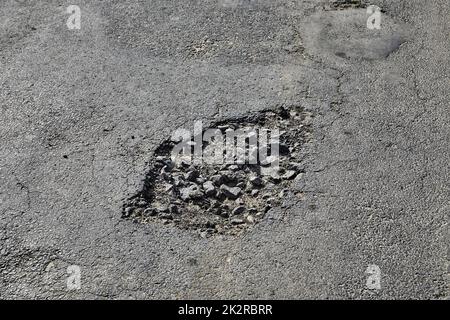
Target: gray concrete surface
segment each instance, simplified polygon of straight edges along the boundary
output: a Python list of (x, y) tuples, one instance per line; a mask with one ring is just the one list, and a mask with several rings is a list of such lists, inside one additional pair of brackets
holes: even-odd
[[(329, 1), (207, 0), (202, 1), (130, 0), (93, 1), (89, 0), (5, 0), (0, 3), (0, 298), (79, 299), (188, 299), (202, 298), (329, 299), (445, 299), (449, 297), (449, 143), (450, 139), (449, 86), (449, 4), (447, 0), (372, 0), (383, 9), (381, 30), (366, 29), (366, 9), (330, 10)], [(282, 104), (301, 105), (314, 114), (312, 139), (305, 152), (306, 173), (292, 190), (296, 198), (270, 211), (266, 219), (242, 236), (202, 239), (194, 234), (160, 224), (139, 225), (120, 218), (124, 200), (139, 191), (152, 151), (178, 127), (190, 127), (197, 118), (206, 122)], [(66, 7), (71, 4), (79, 5), (82, 11), (81, 30), (68, 30)], [(81, 269), (81, 290), (67, 290), (67, 266), (78, 265)], [(373, 263), (381, 270), (381, 290), (368, 289), (366, 268)]]

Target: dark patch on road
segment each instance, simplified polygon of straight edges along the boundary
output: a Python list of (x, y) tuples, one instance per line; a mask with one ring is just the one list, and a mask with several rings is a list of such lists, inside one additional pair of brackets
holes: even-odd
[(366, 5), (363, 1), (359, 0), (333, 0), (330, 5), (333, 10), (341, 10), (359, 8), (364, 8), (367, 6)]
[(359, 4), (352, 2), (336, 4), (337, 8), (345, 8), (346, 10), (331, 9), (319, 12), (309, 17), (300, 28), (302, 30), (310, 30), (300, 35), (304, 43), (305, 51), (308, 55), (319, 57), (329, 63), (340, 63), (344, 60), (353, 61), (373, 61), (386, 59), (392, 54), (398, 51), (402, 44), (408, 41), (410, 31), (408, 25), (394, 19), (388, 14), (381, 14), (380, 29), (369, 29), (367, 26), (367, 20), (369, 16), (365, 9), (359, 8)]

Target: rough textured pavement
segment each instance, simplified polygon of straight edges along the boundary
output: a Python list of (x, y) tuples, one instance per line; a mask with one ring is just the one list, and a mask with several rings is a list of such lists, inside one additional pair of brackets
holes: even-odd
[[(372, 0), (383, 10), (380, 30), (366, 29), (366, 8), (335, 8), (330, 1), (207, 0), (203, 1), (85, 0), (3, 0), (0, 5), (0, 298), (162, 298), (371, 299), (413, 298), (440, 299), (449, 298), (449, 145), (450, 137), (449, 86), (449, 2), (445, 0)], [(305, 173), (292, 189), (293, 198), (269, 212), (263, 221), (241, 236), (221, 236), (204, 239), (195, 234), (161, 224), (137, 224), (121, 218), (123, 201), (140, 190), (148, 161), (159, 144), (179, 127), (190, 128), (195, 120), (211, 121), (279, 105), (300, 106), (313, 113), (312, 136), (304, 155)], [(66, 7), (72, 3), (81, 7), (81, 30), (68, 30)], [(66, 284), (70, 264), (81, 267), (81, 290), (68, 290)], [(381, 268), (381, 290), (366, 287), (368, 264)]]

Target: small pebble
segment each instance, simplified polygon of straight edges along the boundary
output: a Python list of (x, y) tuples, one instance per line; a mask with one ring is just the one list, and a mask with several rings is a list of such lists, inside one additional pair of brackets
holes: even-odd
[(157, 204), (155, 208), (159, 213), (165, 213), (169, 212), (169, 207), (166, 205), (161, 204)]
[(144, 207), (148, 205), (148, 202), (147, 201), (142, 199), (142, 200), (139, 201), (137, 205), (140, 207)]
[(239, 224), (243, 224), (244, 222), (244, 220), (243, 219), (235, 218), (231, 220), (231, 224), (237, 225)]
[(251, 176), (249, 179), (250, 183), (255, 186), (261, 186), (263, 184), (263, 180), (260, 177), (256, 176)]
[(218, 193), (217, 192), (214, 185), (212, 181), (207, 181), (203, 183), (203, 188), (207, 196), (214, 196)]
[(204, 195), (203, 194), (200, 189), (197, 185), (191, 185), (191, 186), (184, 188), (180, 189), (180, 196), (182, 200), (186, 201), (192, 199), (197, 199), (202, 197)]
[(197, 177), (199, 178), (195, 179), (195, 182), (198, 184), (202, 185), (202, 184), (207, 180), (202, 177)]
[(288, 180), (292, 179), (296, 176), (296, 172), (293, 170), (287, 170), (282, 176), (283, 179), (287, 179)]
[(235, 200), (233, 199), (236, 199), (240, 195), (242, 191), (241, 188), (237, 187), (229, 187), (225, 185), (221, 185), (220, 189), (227, 198)]
[(210, 177), (210, 179), (216, 186), (220, 186), (222, 184), (223, 180), (223, 179), (222, 175), (214, 175)]
[(195, 181), (199, 176), (199, 172), (196, 170), (190, 170), (192, 171), (188, 171), (185, 175), (185, 179), (189, 181)]
[(238, 215), (244, 212), (245, 212), (246, 208), (245, 206), (240, 206), (236, 207), (234, 210), (233, 208), (232, 215)]

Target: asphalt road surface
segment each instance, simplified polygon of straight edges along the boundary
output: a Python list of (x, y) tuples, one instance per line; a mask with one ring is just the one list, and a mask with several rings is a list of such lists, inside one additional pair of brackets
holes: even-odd
[[(448, 219), (450, 208), (449, 0), (374, 0), (370, 2), (318, 0), (189, 0), (177, 1), (155, 0), (2, 0), (0, 10), (0, 298), (105, 299), (443, 299), (449, 298), (449, 234)], [(137, 223), (121, 217), (124, 203), (141, 189), (154, 150), (178, 128), (191, 128), (196, 119), (208, 123), (281, 105), (290, 108), (298, 105), (311, 114), (311, 137), (301, 152), (304, 173), (293, 183), (283, 205), (271, 208), (262, 220), (242, 234), (205, 237), (166, 223)], [(381, 7), (380, 29), (368, 27), (368, 4)], [(74, 11), (67, 11), (68, 5), (77, 5), (81, 12), (80, 29), (71, 17)]]

